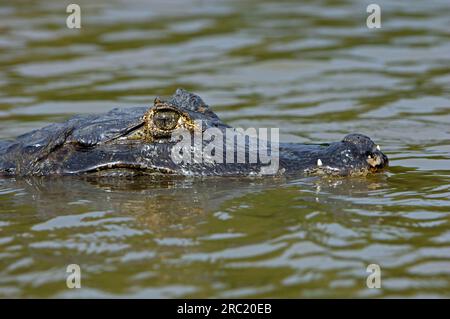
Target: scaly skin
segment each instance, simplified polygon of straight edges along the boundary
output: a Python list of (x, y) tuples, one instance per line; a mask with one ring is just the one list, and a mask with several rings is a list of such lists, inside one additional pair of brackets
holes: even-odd
[[(154, 106), (147, 108), (115, 109), (105, 114), (97, 115), (77, 116), (63, 123), (55, 124), (25, 134), (12, 141), (0, 141), (0, 176), (24, 176), (73, 175), (126, 176), (140, 174), (165, 174), (203, 176), (250, 176), (261, 175), (262, 169), (267, 165), (260, 162), (252, 163), (176, 163), (171, 159), (171, 153), (176, 141), (170, 141), (169, 134), (174, 126), (178, 129), (184, 129), (193, 134), (197, 121), (202, 121), (202, 130), (214, 127), (223, 132), (231, 127), (223, 123), (199, 97), (180, 88), (167, 102), (156, 99)], [(329, 174), (342, 176), (355, 175), (363, 175), (381, 170), (388, 165), (388, 159), (371, 139), (361, 134), (349, 134), (342, 141), (324, 145), (287, 144), (283, 143), (279, 144), (279, 168), (275, 175)], [(245, 144), (244, 148), (248, 151), (249, 145)]]

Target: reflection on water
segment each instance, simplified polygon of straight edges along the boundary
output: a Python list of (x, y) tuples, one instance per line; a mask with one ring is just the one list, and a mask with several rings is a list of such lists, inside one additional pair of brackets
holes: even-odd
[[(23, 1), (0, 5), (0, 138), (8, 138), (79, 113), (104, 112), (114, 107), (148, 106), (156, 95), (169, 95), (179, 86), (200, 94), (227, 123), (238, 127), (280, 127), (283, 141), (320, 143), (340, 139), (349, 132), (361, 132), (373, 137), (390, 157), (392, 168), (384, 174), (361, 179), (336, 179), (306, 178), (295, 180), (273, 179), (137, 179), (133, 180), (52, 178), (48, 179), (0, 180), (0, 296), (68, 297), (115, 296), (150, 297), (389, 297), (401, 296), (450, 297), (450, 111), (450, 38), (447, 0), (398, 2), (378, 1), (382, 9), (382, 29), (369, 31), (365, 25), (367, 3), (359, 1), (184, 1), (78, 1), (82, 9), (82, 30), (68, 30), (65, 25), (65, 5), (59, 1)], [(78, 263), (82, 269), (82, 289), (70, 290), (65, 286), (67, 264)], [(378, 263), (382, 270), (382, 289), (366, 288), (367, 264)]]

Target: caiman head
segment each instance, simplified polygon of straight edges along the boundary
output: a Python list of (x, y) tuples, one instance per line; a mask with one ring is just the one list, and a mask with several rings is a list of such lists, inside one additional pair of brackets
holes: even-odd
[[(101, 176), (127, 176), (139, 174), (150, 174), (237, 176), (261, 175), (265, 167), (274, 163), (261, 162), (261, 152), (251, 162), (249, 154), (264, 143), (261, 139), (244, 136), (240, 145), (237, 141), (231, 148), (226, 144), (230, 131), (238, 141), (243, 132), (225, 125), (201, 98), (179, 88), (169, 100), (156, 98), (152, 106), (127, 109), (115, 109), (105, 114), (97, 115), (77, 116), (63, 123), (55, 124), (20, 136), (16, 140), (2, 146), (0, 156), (0, 172), (12, 175), (76, 175), (87, 174)], [(273, 174), (330, 173), (337, 175), (350, 175), (355, 172), (373, 172), (384, 168), (388, 163), (387, 158), (368, 137), (358, 134), (350, 134), (340, 142), (323, 145), (279, 144), (278, 140), (270, 142), (272, 159), (277, 161)], [(200, 144), (200, 149), (209, 147), (210, 155), (198, 154)], [(239, 154), (245, 154), (243, 162)], [(227, 156), (226, 152), (231, 152), (231, 157)], [(213, 140), (215, 147), (211, 148)]]

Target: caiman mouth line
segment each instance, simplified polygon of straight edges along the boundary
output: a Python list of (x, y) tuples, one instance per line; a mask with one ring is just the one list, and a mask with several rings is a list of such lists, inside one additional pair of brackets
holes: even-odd
[(113, 171), (117, 170), (124, 171), (138, 172), (142, 174), (162, 174), (166, 175), (171, 174), (176, 174), (176, 172), (170, 169), (161, 167), (150, 167), (140, 164), (128, 163), (124, 163), (118, 162), (114, 163), (102, 164), (84, 169), (73, 171), (63, 171), (63, 175), (78, 175), (96, 173), (104, 171)]

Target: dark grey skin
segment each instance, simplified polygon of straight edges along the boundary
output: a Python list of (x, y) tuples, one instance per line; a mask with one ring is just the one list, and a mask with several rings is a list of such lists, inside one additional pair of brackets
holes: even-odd
[[(170, 131), (172, 123), (172, 117), (179, 116), (179, 122), (187, 128), (196, 120), (203, 120), (203, 130), (212, 126), (224, 131), (230, 127), (223, 123), (199, 97), (180, 88), (168, 101), (155, 100), (155, 105), (149, 108), (143, 107), (127, 109), (115, 109), (105, 114), (76, 116), (63, 123), (54, 124), (22, 135), (13, 141), (0, 141), (0, 176), (92, 175), (103, 176), (129, 176), (145, 174), (156, 175), (225, 176), (261, 176), (261, 168), (267, 165), (259, 162), (241, 164), (231, 163), (187, 163), (175, 164), (171, 157), (171, 151), (177, 141), (170, 140), (166, 133)], [(279, 168), (275, 175), (294, 175), (319, 174), (343, 176), (356, 175), (363, 175), (380, 171), (388, 165), (388, 159), (371, 139), (361, 134), (349, 134), (342, 141), (328, 144), (314, 145), (279, 143)]]

